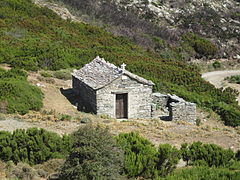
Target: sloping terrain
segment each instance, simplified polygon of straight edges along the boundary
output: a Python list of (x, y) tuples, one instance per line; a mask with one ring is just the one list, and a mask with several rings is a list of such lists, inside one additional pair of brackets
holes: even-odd
[[(122, 21), (115, 21), (115, 23), (125, 21), (128, 25), (134, 23), (132, 31), (139, 28), (146, 32), (148, 28), (153, 29), (151, 39), (158, 42), (161, 52), (149, 49), (145, 49), (139, 46), (125, 37), (115, 36), (101, 28), (81, 23), (72, 22), (69, 20), (64, 20), (52, 11), (46, 8), (42, 8), (35, 5), (29, 0), (2, 0), (0, 3), (0, 62), (9, 64), (13, 67), (21, 68), (34, 71), (41, 69), (57, 70), (71, 67), (78, 69), (98, 55), (105, 58), (108, 61), (117, 65), (123, 63), (127, 64), (127, 70), (148, 79), (152, 80), (156, 85), (154, 90), (167, 93), (174, 93), (189, 101), (197, 103), (201, 107), (206, 107), (211, 109), (218, 113), (226, 125), (237, 126), (240, 122), (238, 118), (240, 110), (235, 101), (235, 94), (230, 90), (224, 91), (217, 89), (212, 85), (202, 79), (198, 68), (183, 61), (183, 52), (181, 47), (185, 47), (183, 44), (179, 47), (172, 47), (168, 43), (154, 36), (154, 33), (160, 32), (166, 35), (165, 31), (161, 31), (157, 26), (143, 20), (139, 20), (133, 15), (129, 20), (129, 13), (125, 14), (121, 11), (116, 10), (114, 4), (110, 15), (114, 13), (116, 17), (123, 17)], [(187, 47), (194, 47), (203, 54), (207, 54), (216, 53), (216, 48), (210, 41), (191, 33), (184, 36)], [(94, 5), (95, 1), (83, 1), (88, 4)], [(106, 7), (109, 7), (107, 2)]]
[[(237, 90), (239, 93), (240, 91), (240, 85), (238, 84), (229, 83), (225, 80), (223, 80), (227, 77), (233, 76), (236, 75), (240, 75), (240, 70), (227, 70), (223, 71), (217, 71), (205, 73), (202, 76), (203, 78), (213, 84), (218, 88), (224, 87), (222, 88), (230, 87)], [(240, 95), (238, 95), (237, 100), (238, 100), (238, 104), (240, 104)]]
[[(121, 121), (103, 116), (98, 116), (80, 112), (71, 104), (61, 92), (60, 87), (64, 90), (71, 88), (71, 84), (67, 81), (54, 78), (43, 78), (39, 73), (29, 73), (28, 79), (34, 86), (39, 86), (44, 93), (43, 108), (40, 112), (31, 112), (23, 116), (15, 115), (0, 115), (0, 130), (12, 131), (20, 128), (25, 129), (32, 127), (37, 127), (46, 129), (61, 134), (70, 133), (76, 131), (79, 127), (85, 125), (80, 121), (83, 119), (87, 119), (94, 124), (98, 124), (101, 126), (105, 126), (109, 127), (112, 133), (116, 135), (123, 132), (129, 132), (136, 131), (151, 141), (156, 145), (166, 143), (179, 147), (182, 143), (198, 141), (201, 141), (205, 143), (214, 143), (220, 145), (225, 148), (230, 148), (234, 150), (239, 149), (240, 143), (240, 133), (239, 128), (235, 128), (224, 126), (215, 113), (207, 113), (199, 109), (197, 114), (199, 123), (199, 126), (181, 121), (177, 123), (166, 121), (161, 121), (160, 119), (144, 120), (145, 119)], [(59, 120), (63, 117), (67, 117), (67, 115), (71, 118)]]
[[(203, 0), (199, 1), (195, 0), (183, 0), (179, 1), (159, 0), (107, 0), (103, 1), (97, 0), (86, 1), (82, 0), (55, 0), (55, 2), (62, 2), (68, 5), (71, 10), (80, 18), (85, 22), (89, 23), (93, 23), (104, 26), (107, 24), (106, 29), (115, 34), (126, 36), (130, 38), (139, 44), (147, 48), (151, 48), (159, 52), (163, 53), (167, 48), (169, 53), (171, 49), (165, 44), (169, 43), (173, 46), (180, 44), (185, 59), (197, 57), (202, 58), (223, 57), (230, 58), (240, 53), (239, 39), (240, 27), (240, 18), (239, 14), (240, 10), (240, 3), (236, 0), (212, 0), (214, 1)], [(217, 53), (209, 54), (202, 54), (195, 46), (193, 50), (184, 42), (183, 34), (192, 32), (202, 37), (208, 38), (216, 45), (218, 50)], [(156, 42), (156, 38), (160, 38), (160, 40)]]

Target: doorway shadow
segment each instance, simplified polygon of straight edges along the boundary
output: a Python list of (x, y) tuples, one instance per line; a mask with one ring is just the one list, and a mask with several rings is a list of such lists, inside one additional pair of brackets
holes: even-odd
[(160, 116), (160, 120), (167, 121), (171, 121), (172, 120), (171, 116)]

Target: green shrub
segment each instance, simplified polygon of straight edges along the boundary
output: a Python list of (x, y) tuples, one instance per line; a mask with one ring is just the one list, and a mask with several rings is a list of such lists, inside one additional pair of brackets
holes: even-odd
[(31, 128), (27, 130), (16, 130), (12, 133), (7, 132), (3, 131), (0, 131), (0, 159), (4, 161), (13, 161), (14, 163), (23, 162), (27, 163), (31, 165), (38, 164), (42, 163), (50, 159), (57, 158), (63, 158), (67, 155), (70, 150), (72, 146), (72, 140), (70, 136), (65, 136), (61, 137), (55, 133), (49, 132), (43, 129)]
[(147, 178), (153, 177), (155, 173), (156, 169), (157, 151), (153, 144), (147, 140), (142, 137), (137, 133), (131, 132), (133, 133), (125, 134), (120, 134), (120, 135), (116, 137), (118, 143), (123, 149), (125, 153), (124, 156), (124, 168), (125, 172), (128, 177), (134, 177), (141, 176)]
[(208, 180), (225, 180), (229, 179), (236, 180), (240, 179), (240, 172), (238, 171), (232, 171), (226, 168), (218, 168), (212, 167), (214, 168), (204, 167), (195, 167), (191, 168), (179, 169), (176, 170), (165, 178), (167, 180)]
[(181, 154), (179, 150), (172, 146), (168, 144), (161, 144), (163, 145), (159, 145), (158, 152), (157, 166), (158, 174), (161, 176), (165, 176), (172, 172), (176, 167), (181, 157)]
[(73, 117), (67, 114), (60, 114), (58, 118), (59, 120), (64, 121), (70, 121), (72, 118)]
[(87, 180), (88, 179), (121, 179), (121, 175), (123, 164), (123, 153), (116, 143), (112, 136), (107, 129), (99, 127), (86, 126), (81, 128), (73, 134), (74, 140), (73, 147), (64, 165), (61, 170), (60, 175), (60, 179), (66, 180), (79, 179)]
[(231, 83), (235, 83), (240, 84), (240, 75), (236, 75), (228, 77), (227, 77), (223, 80), (226, 80)]
[(226, 125), (235, 126), (233, 127), (238, 126), (240, 125), (240, 121), (239, 116), (240, 118), (240, 112), (239, 108), (235, 108), (225, 103), (219, 103), (215, 104), (213, 108), (221, 117), (224, 121)]
[(216, 167), (221, 166), (225, 166), (229, 165), (230, 161), (234, 159), (234, 152), (231, 150), (226, 150), (217, 145), (213, 144), (203, 144), (200, 142), (195, 142), (190, 145), (186, 144), (184, 144), (182, 145), (181, 150), (183, 160), (191, 163), (191, 164), (200, 166), (204, 165), (205, 166), (210, 166), (210, 167), (214, 166)]
[(238, 161), (240, 161), (240, 150), (238, 150), (235, 156)]
[(213, 69), (217, 69), (221, 67), (221, 63), (218, 61), (216, 61), (211, 65), (215, 68)]
[(66, 80), (70, 80), (72, 78), (71, 71), (72, 70), (60, 70), (55, 72), (54, 72), (53, 76), (56, 78)]
[(27, 80), (27, 75), (25, 72), (18, 69), (12, 69), (10, 70), (0, 74), (1, 77), (0, 82), (0, 104), (5, 104), (5, 108), (7, 113), (13, 113), (17, 112), (23, 114), (27, 113), (29, 110), (33, 110), (38, 111), (43, 105), (42, 103), (43, 95), (40, 89), (36, 87), (29, 84)]

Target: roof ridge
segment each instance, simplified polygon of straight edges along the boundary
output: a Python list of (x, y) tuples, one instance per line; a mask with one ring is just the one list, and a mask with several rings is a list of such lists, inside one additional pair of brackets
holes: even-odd
[(74, 70), (72, 74), (74, 77), (80, 80), (86, 84), (90, 87), (96, 90), (101, 88), (107, 85), (122, 75), (125, 74), (134, 79), (142, 83), (150, 85), (154, 85), (154, 83), (130, 72), (119, 67), (107, 61), (103, 58), (98, 57), (97, 55), (91, 62), (85, 65), (80, 69), (78, 70)]

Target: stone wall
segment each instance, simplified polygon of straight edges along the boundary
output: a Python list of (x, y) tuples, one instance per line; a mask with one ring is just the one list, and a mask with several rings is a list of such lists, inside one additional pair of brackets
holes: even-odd
[(166, 107), (167, 107), (168, 99), (169, 101), (169, 96), (165, 94), (163, 94), (156, 92), (158, 93), (152, 93), (152, 100), (153, 104), (157, 105), (156, 106), (156, 110), (162, 108), (162, 109)]
[(96, 96), (96, 91), (91, 88), (84, 83), (82, 82), (78, 79), (73, 76), (72, 79), (72, 85), (74, 93), (78, 95), (79, 96), (79, 100), (77, 106), (78, 110), (86, 112), (97, 113)]
[(195, 123), (196, 121), (196, 105), (194, 103), (184, 102), (176, 102), (178, 103), (172, 102), (174, 103), (171, 103), (169, 108), (170, 114), (170, 118), (171, 116), (172, 121), (178, 121), (180, 120), (192, 123)]
[(151, 110), (152, 96), (151, 98), (152, 90), (152, 86), (143, 84), (125, 75), (120, 76), (120, 77), (101, 89), (97, 90), (97, 114), (105, 114), (110, 116), (111, 117), (115, 118), (116, 116), (116, 94), (119, 94), (128, 93), (128, 118), (151, 118)]
[[(173, 95), (167, 94), (169, 95), (158, 93), (154, 93), (152, 94), (153, 100), (153, 105), (155, 106), (159, 106), (161, 109), (166, 110), (166, 108), (169, 112), (169, 117), (167, 118), (168, 120), (177, 121), (181, 120), (193, 123), (196, 122), (196, 104), (188, 102), (181, 98), (175, 95)], [(154, 108), (152, 114), (155, 115), (155, 110)]]

